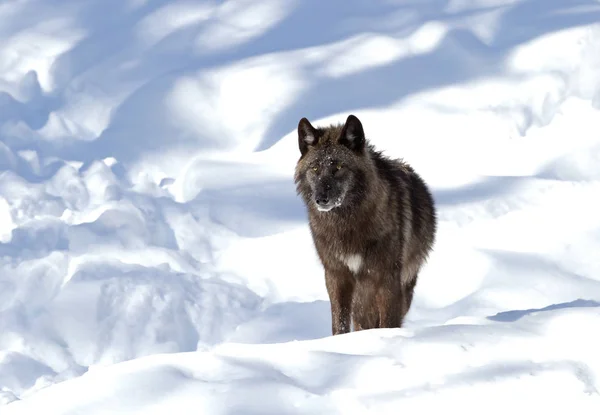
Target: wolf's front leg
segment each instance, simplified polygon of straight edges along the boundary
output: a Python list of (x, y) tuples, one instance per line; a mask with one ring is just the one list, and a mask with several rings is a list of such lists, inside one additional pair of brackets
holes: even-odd
[(355, 287), (352, 306), (352, 316), (354, 328), (354, 331), (364, 330), (376, 328), (379, 326), (379, 314), (376, 301), (376, 287), (374, 281), (370, 279), (359, 278)]
[(331, 305), (332, 331), (333, 335), (348, 333), (350, 329), (351, 308), (353, 292), (355, 283), (353, 278), (345, 273), (339, 273), (326, 271), (325, 275), (326, 283)]
[(376, 296), (376, 302), (379, 314), (379, 328), (397, 328), (401, 327), (403, 314), (403, 301), (401, 289), (398, 287), (387, 285), (385, 285), (378, 288)]

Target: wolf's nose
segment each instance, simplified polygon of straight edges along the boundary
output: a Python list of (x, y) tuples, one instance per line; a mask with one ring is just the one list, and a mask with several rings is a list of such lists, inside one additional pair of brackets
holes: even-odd
[(326, 196), (316, 197), (316, 203), (321, 206), (324, 206), (328, 204), (329, 203), (329, 199)]

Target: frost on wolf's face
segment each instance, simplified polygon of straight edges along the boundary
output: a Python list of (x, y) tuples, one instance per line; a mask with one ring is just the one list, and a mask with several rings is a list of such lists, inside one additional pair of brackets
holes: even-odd
[(354, 175), (347, 163), (329, 152), (324, 151), (321, 157), (316, 157), (310, 165), (306, 175), (306, 179), (311, 189), (312, 201), (317, 209), (322, 212), (327, 212), (344, 204), (348, 191), (352, 189), (354, 180)]
[(345, 166), (343, 162), (328, 155), (320, 159), (315, 160), (310, 167), (307, 173), (307, 180), (311, 188), (312, 197), (317, 209), (323, 212), (327, 212), (342, 205), (347, 192), (351, 186), (352, 174)]
[(328, 212), (334, 209), (351, 203), (357, 199), (357, 184), (359, 180), (361, 168), (364, 160), (362, 155), (365, 142), (363, 130), (359, 120), (355, 116), (350, 116), (344, 125), (327, 129), (315, 129), (308, 120), (302, 119), (298, 125), (299, 146), (302, 156), (300, 185), (305, 202), (313, 205), (318, 211)]

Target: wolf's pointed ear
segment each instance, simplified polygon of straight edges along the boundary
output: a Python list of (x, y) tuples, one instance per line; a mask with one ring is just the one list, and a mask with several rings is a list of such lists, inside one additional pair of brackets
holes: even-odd
[(339, 139), (339, 143), (345, 146), (354, 151), (360, 151), (364, 148), (365, 142), (365, 136), (364, 132), (363, 127), (359, 119), (355, 115), (349, 115), (343, 128)]
[(302, 156), (307, 152), (310, 146), (314, 146), (317, 144), (318, 138), (316, 130), (310, 123), (307, 118), (303, 118), (299, 121), (298, 128), (298, 138), (299, 148)]

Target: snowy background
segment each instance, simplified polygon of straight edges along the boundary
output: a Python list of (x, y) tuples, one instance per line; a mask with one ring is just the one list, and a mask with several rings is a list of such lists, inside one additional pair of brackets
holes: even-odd
[[(250, 0), (1, 0), (0, 5), (0, 414), (388, 414), (459, 410), (464, 414), (600, 413), (600, 0), (388, 0), (384, 1)], [(295, 130), (301, 116), (317, 125), (344, 120), (351, 112), (360, 118), (371, 141), (390, 156), (403, 157), (431, 184), (441, 219), (435, 250), (421, 276), (404, 329), (376, 330), (331, 337), (328, 298), (300, 199), (296, 196), (292, 176), (298, 153)]]

